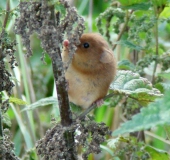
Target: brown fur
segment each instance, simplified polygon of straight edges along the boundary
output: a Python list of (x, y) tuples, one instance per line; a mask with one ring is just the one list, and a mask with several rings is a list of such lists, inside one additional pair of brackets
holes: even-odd
[[(106, 95), (109, 88), (110, 84), (113, 80), (116, 73), (116, 62), (112, 52), (109, 47), (107, 43), (100, 34), (94, 33), (87, 33), (82, 35), (80, 39), (81, 44), (77, 46), (77, 48), (76, 52), (73, 57), (72, 63), (69, 66), (65, 74), (67, 80), (69, 85), (68, 89), (69, 99), (69, 100), (77, 105), (78, 105), (85, 109), (89, 107), (92, 103), (103, 98)], [(62, 58), (64, 62), (67, 62), (69, 58), (67, 46), (64, 46), (64, 49), (62, 54)], [(84, 48), (82, 44), (87, 43), (89, 44), (89, 48)]]

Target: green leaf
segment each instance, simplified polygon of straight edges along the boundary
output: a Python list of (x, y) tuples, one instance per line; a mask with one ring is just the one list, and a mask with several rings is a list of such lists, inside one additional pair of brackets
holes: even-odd
[(123, 9), (127, 9), (138, 10), (147, 10), (152, 6), (150, 2), (143, 2), (139, 3), (126, 6), (123, 7)]
[(32, 141), (31, 136), (28, 130), (25, 125), (25, 124), (22, 120), (15, 107), (13, 107), (15, 106), (11, 104), (11, 107), (14, 113), (19, 126), (25, 141), (26, 147), (26, 149), (31, 149), (34, 145)]
[[(119, 149), (119, 150), (121, 149), (120, 146), (124, 146), (126, 148), (125, 146), (134, 146), (132, 147), (136, 148), (133, 153), (134, 154), (140, 155), (144, 153), (144, 152), (149, 154), (150, 157), (149, 160), (169, 160), (170, 156), (166, 151), (160, 150), (151, 146), (147, 145), (143, 142), (138, 142), (138, 140), (134, 137), (121, 137), (121, 136), (116, 138), (108, 140), (108, 145), (113, 151), (114, 152)], [(139, 157), (138, 159), (140, 159)]]
[(139, 51), (145, 49), (142, 47), (134, 44), (129, 41), (125, 40), (121, 40), (114, 43), (116, 44), (123, 45), (131, 49)]
[(139, 1), (133, 0), (118, 0), (122, 5), (127, 6), (134, 5), (135, 4), (139, 4), (145, 2), (147, 2), (147, 0), (137, 0)]
[[(164, 93), (165, 89), (166, 89), (168, 88), (164, 88), (163, 84), (161, 83), (157, 83), (153, 86), (156, 88), (162, 93)], [(170, 88), (170, 87), (169, 86), (169, 88)]]
[(164, 89), (170, 89), (170, 84), (168, 82), (164, 82), (164, 84), (162, 81), (161, 85), (162, 85)]
[(161, 72), (163, 73), (159, 73), (158, 76), (159, 76), (166, 79), (170, 80), (170, 72)]
[(161, 12), (160, 17), (163, 18), (169, 18), (170, 17), (170, 13), (169, 10), (170, 12), (170, 7), (165, 7), (163, 11)]
[(118, 68), (122, 70), (133, 70), (135, 67), (133, 63), (132, 63), (128, 60), (121, 60), (123, 61), (119, 61), (118, 64)]
[(167, 91), (164, 96), (164, 97), (161, 98), (156, 100), (155, 102), (149, 104), (148, 107), (144, 108), (141, 109), (140, 113), (133, 116), (132, 119), (133, 120), (128, 121), (121, 125), (119, 129), (115, 130), (113, 133), (113, 135), (123, 134), (123, 133), (139, 131), (140, 130), (144, 130), (160, 125), (170, 124), (170, 118), (169, 120), (170, 114), (170, 100), (169, 96), (170, 90), (167, 90)]
[(26, 102), (21, 99), (19, 99), (15, 97), (10, 97), (9, 100), (10, 103), (14, 103), (18, 105), (26, 105), (28, 103)]
[(48, 98), (44, 98), (39, 100), (34, 103), (32, 103), (32, 104), (27, 106), (27, 107), (22, 110), (23, 111), (32, 110), (38, 107), (41, 107), (49, 105), (57, 105), (58, 103), (57, 98), (53, 97), (46, 97)]
[(158, 89), (152, 87), (152, 85), (146, 78), (140, 77), (141, 76), (137, 73), (134, 73), (130, 71), (125, 71), (121, 70), (119, 71), (118, 71), (114, 82), (110, 85), (112, 92), (116, 95), (124, 95), (128, 96), (128, 97), (136, 100), (142, 105), (146, 105), (150, 102), (152, 102), (158, 97), (162, 96), (162, 95)]
[(14, 150), (16, 155), (19, 156), (22, 148), (22, 142), (23, 138), (22, 137), (21, 139), (22, 135), (20, 130), (17, 130), (15, 133), (14, 140), (13, 141), (15, 145), (15, 150)]
[(148, 145), (144, 147), (144, 150), (148, 152), (152, 160), (169, 160), (170, 159), (170, 155), (166, 152), (162, 150), (160, 150), (156, 148), (152, 147)]
[(107, 145), (111, 148), (115, 150), (117, 147), (117, 145), (118, 147), (121, 140), (122, 139), (124, 138), (122, 137), (118, 137), (116, 138), (110, 139), (106, 142), (108, 142)]
[(100, 148), (107, 152), (112, 156), (114, 156), (114, 152), (109, 148), (107, 146), (101, 145), (100, 144)]
[(167, 139), (169, 139), (170, 141), (170, 124), (165, 124), (164, 127), (166, 133)]
[(167, 0), (153, 0), (153, 4), (157, 7), (161, 7), (166, 5), (167, 4)]
[(10, 118), (6, 112), (4, 115), (3, 113), (3, 123), (4, 123), (9, 127), (11, 127), (11, 122)]

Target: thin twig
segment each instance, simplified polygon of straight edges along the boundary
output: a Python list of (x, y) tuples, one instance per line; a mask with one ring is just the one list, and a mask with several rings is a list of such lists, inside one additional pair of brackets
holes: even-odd
[[(3, 137), (3, 126), (2, 126), (2, 113), (1, 113), (1, 108), (0, 108), (0, 137)], [(0, 92), (0, 103), (2, 105), (2, 93)], [(1, 106), (0, 106), (1, 107)]]
[(163, 138), (157, 135), (153, 134), (153, 133), (148, 131), (144, 131), (145, 134), (157, 139), (169, 145), (170, 145), (170, 141)]
[(3, 25), (3, 28), (6, 28), (7, 22), (9, 17), (10, 5), (10, 0), (7, 0), (6, 7), (6, 13)]
[[(128, 24), (130, 17), (130, 15), (134, 12), (132, 11), (131, 10), (130, 14), (129, 16), (129, 11), (126, 12), (125, 22), (117, 38), (116, 42), (120, 40)], [(112, 48), (113, 51), (116, 47), (117, 45), (118, 44), (114, 44)]]
[(110, 22), (113, 16), (112, 15), (107, 18), (106, 29), (106, 34), (105, 34), (107, 38), (107, 39), (111, 45), (111, 43), (112, 43), (110, 39), (110, 32), (109, 27), (110, 29), (111, 23)]
[(93, 0), (89, 0), (89, 9), (88, 22), (88, 26), (89, 32), (92, 32), (92, 22), (93, 8)]
[[(156, 21), (155, 28), (155, 34), (156, 48), (156, 54), (158, 57), (159, 53), (159, 48), (158, 47), (159, 43), (158, 30), (158, 16)], [(153, 85), (155, 80), (155, 75), (158, 62), (157, 63), (157, 59), (156, 58), (155, 63), (153, 71), (152, 80), (151, 81)]]
[[(75, 120), (79, 119), (80, 120), (84, 119), (85, 116), (91, 111), (95, 108), (97, 107), (96, 103), (94, 104), (87, 109), (81, 114), (77, 117), (76, 116)], [(108, 94), (108, 95), (104, 97), (104, 100), (109, 99), (107, 98), (113, 97), (114, 93), (112, 93)]]

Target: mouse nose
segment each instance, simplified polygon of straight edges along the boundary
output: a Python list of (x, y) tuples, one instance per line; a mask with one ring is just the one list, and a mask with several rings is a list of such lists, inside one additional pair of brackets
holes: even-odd
[(64, 40), (63, 43), (63, 44), (66, 48), (67, 46), (68, 48), (69, 42), (68, 40)]

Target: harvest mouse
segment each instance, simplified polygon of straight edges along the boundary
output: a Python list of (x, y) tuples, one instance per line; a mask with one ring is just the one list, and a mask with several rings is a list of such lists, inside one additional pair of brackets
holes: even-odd
[[(97, 106), (101, 104), (102, 100), (106, 95), (108, 91), (109, 87), (115, 76), (116, 72), (116, 61), (110, 48), (108, 44), (100, 34), (96, 33), (86, 33), (82, 35), (80, 39), (80, 43), (77, 47), (77, 49), (73, 57), (71, 64), (69, 64), (68, 68), (65, 73), (66, 80), (68, 81), (68, 89), (69, 101), (85, 109), (92, 105), (93, 103), (97, 103)], [(64, 62), (68, 62), (70, 57), (68, 51), (69, 40), (65, 40), (63, 43), (64, 48), (62, 54), (62, 61)]]

